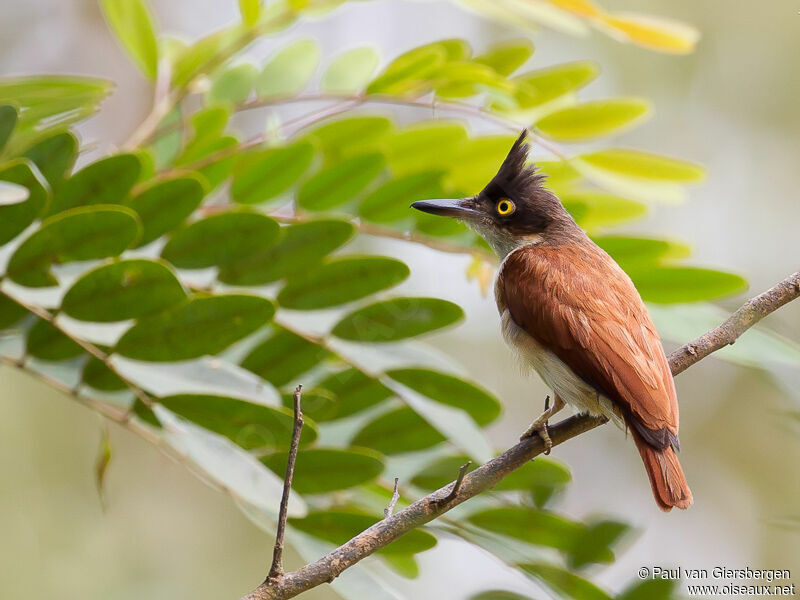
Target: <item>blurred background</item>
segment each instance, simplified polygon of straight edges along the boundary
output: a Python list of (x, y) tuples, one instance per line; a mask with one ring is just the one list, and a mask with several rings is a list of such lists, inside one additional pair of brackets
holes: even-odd
[[(646, 219), (625, 228), (626, 233), (670, 234), (694, 248), (694, 263), (738, 272), (750, 281), (750, 291), (721, 305), (731, 309), (798, 269), (800, 208), (796, 187), (800, 156), (800, 72), (793, 63), (800, 49), (798, 3), (785, 0), (733, 4), (724, 0), (604, 0), (607, 9), (629, 9), (682, 19), (698, 27), (703, 37), (693, 55), (670, 56), (619, 43), (597, 32), (580, 39), (544, 29), (534, 35), (536, 66), (589, 58), (599, 62), (604, 74), (585, 91), (585, 98), (637, 94), (651, 99), (657, 110), (648, 123), (618, 138), (616, 144), (677, 156), (703, 164), (709, 175), (682, 206), (655, 206)], [(271, 552), (271, 539), (245, 519), (228, 497), (209, 488), (140, 439), (110, 424), (113, 458), (106, 482), (108, 507), (104, 511), (95, 489), (93, 468), (103, 425), (97, 416), (11, 368), (1, 366), (0, 379), (0, 598), (235, 598), (261, 581)], [(555, 449), (554, 456), (568, 463), (575, 479), (558, 507), (576, 518), (603, 513), (632, 523), (638, 530), (613, 565), (596, 569), (591, 578), (613, 592), (627, 585), (641, 566), (781, 568), (800, 576), (800, 426), (785, 414), (800, 402), (798, 373), (787, 373), (779, 380), (711, 357), (680, 376), (682, 462), (696, 500), (691, 511), (661, 514), (655, 506), (634, 446), (618, 431), (605, 426)], [(108, 152), (107, 141), (122, 143), (150, 109), (150, 88), (115, 43), (94, 0), (8, 0), (0, 26), (0, 74), (75, 73), (111, 78), (118, 86), (100, 114), (78, 127), (85, 143), (103, 139), (96, 152)], [(505, 415), (489, 432), (497, 447), (511, 446), (527, 422), (540, 412), (546, 389), (536, 376), (522, 374), (500, 338), (494, 302), (463, 277), (470, 259), (400, 243), (381, 242), (381, 252), (402, 255), (414, 274), (402, 290), (454, 300), (466, 308), (467, 323), (427, 341), (451, 355), (504, 402)], [(450, 2), (377, 1), (347, 4), (321, 22), (303, 21), (252, 51), (259, 58), (292, 36), (311, 36), (331, 51), (369, 42), (379, 48), (384, 60), (420, 43), (458, 35), (476, 48), (521, 35), (521, 31), (491, 23)], [(397, 589), (414, 598), (464, 598), (480, 588), (501, 586), (545, 598), (533, 584), (500, 565), (487, 570), (470, 569), (476, 551), (446, 539), (419, 559), (423, 575), (417, 580), (393, 579)], [(178, 31), (192, 39), (238, 18), (235, 1), (152, 0), (162, 29)], [(767, 318), (765, 326), (800, 341), (800, 302)], [(332, 595), (320, 588), (303, 597), (324, 598)]]

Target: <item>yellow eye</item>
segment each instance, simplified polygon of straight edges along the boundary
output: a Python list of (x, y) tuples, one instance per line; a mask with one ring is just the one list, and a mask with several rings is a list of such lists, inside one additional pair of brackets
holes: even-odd
[(497, 205), (496, 209), (498, 213), (503, 216), (509, 215), (514, 212), (515, 208), (514, 203), (507, 199), (502, 199)]

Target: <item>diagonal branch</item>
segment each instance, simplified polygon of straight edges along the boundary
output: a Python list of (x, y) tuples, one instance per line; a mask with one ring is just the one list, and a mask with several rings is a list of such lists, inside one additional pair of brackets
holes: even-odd
[[(467, 474), (462, 470), (459, 474), (460, 484), (453, 482), (411, 504), (406, 508), (378, 522), (343, 545), (333, 550), (316, 561), (284, 575), (276, 582), (266, 581), (241, 600), (285, 600), (334, 579), (347, 569), (412, 530), (429, 522), (472, 497), (490, 489), (505, 477), (545, 451), (544, 442), (538, 437), (523, 440), (499, 456)], [(751, 299), (719, 326), (673, 352), (668, 359), (675, 376), (710, 354), (732, 343), (747, 330), (767, 315), (800, 296), (800, 273), (798, 271), (762, 294)], [(555, 446), (605, 423), (607, 419), (586, 415), (574, 415), (550, 428), (550, 436)]]

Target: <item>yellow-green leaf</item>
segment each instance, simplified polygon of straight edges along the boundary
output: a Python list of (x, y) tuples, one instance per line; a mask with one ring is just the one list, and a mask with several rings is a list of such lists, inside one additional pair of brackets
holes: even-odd
[(152, 14), (148, 5), (144, 0), (100, 0), (106, 20), (121, 44), (146, 77), (152, 80), (156, 78), (158, 63), (158, 48)]
[(574, 142), (594, 139), (616, 133), (631, 126), (645, 117), (649, 112), (649, 104), (642, 99), (630, 98), (619, 98), (609, 100), (591, 101), (560, 110), (545, 117), (536, 123), (536, 127), (546, 135), (557, 140)]

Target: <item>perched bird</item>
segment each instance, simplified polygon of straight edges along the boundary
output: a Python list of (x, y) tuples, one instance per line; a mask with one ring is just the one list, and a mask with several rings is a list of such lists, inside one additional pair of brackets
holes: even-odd
[(643, 302), (631, 280), (615, 261), (587, 236), (544, 183), (544, 178), (528, 160), (527, 131), (522, 132), (495, 176), (477, 196), (454, 200), (426, 200), (413, 203), (412, 207), (431, 214), (459, 218), (481, 235), (502, 260), (495, 286), (495, 298), (501, 318), (503, 337), (525, 364), (534, 368), (554, 393), (553, 406), (547, 405), (522, 438), (540, 434), (550, 450), (547, 420), (569, 403), (579, 412), (605, 416), (632, 434), (648, 475), (655, 499), (661, 510), (686, 509), (692, 504), (692, 496), (676, 454), (680, 447), (678, 435), (679, 414), (674, 381), (657, 332)]

